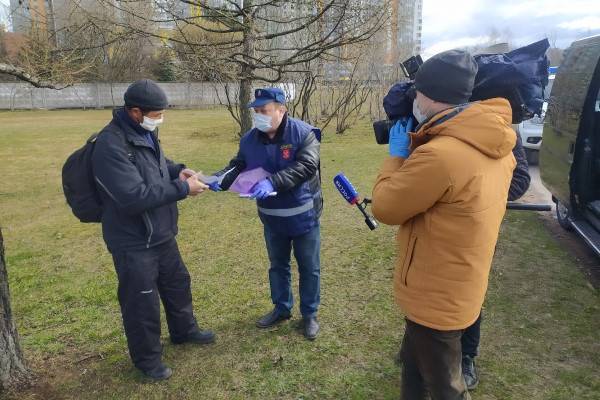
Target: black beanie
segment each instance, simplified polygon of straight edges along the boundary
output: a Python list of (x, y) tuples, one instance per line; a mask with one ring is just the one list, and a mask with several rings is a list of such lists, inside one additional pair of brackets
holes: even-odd
[(450, 50), (436, 55), (427, 60), (419, 69), (415, 78), (415, 85), (416, 89), (434, 101), (456, 105), (468, 102), (472, 94), (475, 79), (478, 69), (477, 63), (470, 53), (462, 50)]
[(163, 110), (168, 107), (168, 100), (164, 91), (159, 87), (157, 83), (149, 79), (142, 79), (131, 84), (127, 89), (124, 95), (125, 106), (130, 107), (137, 107), (146, 111), (154, 111)]

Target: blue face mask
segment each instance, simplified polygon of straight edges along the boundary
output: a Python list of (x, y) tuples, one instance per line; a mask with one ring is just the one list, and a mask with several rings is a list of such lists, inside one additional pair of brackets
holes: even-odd
[(273, 117), (258, 113), (254, 113), (253, 116), (254, 126), (259, 130), (266, 133), (272, 129), (272, 118)]

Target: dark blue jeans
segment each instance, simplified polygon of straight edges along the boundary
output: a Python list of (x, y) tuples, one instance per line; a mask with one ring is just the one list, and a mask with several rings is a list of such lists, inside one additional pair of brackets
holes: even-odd
[(461, 339), (462, 348), (462, 352), (463, 356), (466, 355), (473, 357), (477, 357), (478, 353), (480, 339), (481, 325), (482, 315), (480, 312), (478, 319), (470, 326), (464, 330)]
[(291, 285), (291, 271), (290, 262), (292, 248), (298, 265), (299, 273), (300, 310), (303, 317), (311, 317), (316, 316), (320, 302), (320, 226), (316, 227), (304, 235), (293, 237), (282, 235), (273, 231), (265, 223), (264, 228), (264, 235), (270, 263), (269, 276), (272, 302), (279, 311), (284, 314), (290, 314), (294, 304)]

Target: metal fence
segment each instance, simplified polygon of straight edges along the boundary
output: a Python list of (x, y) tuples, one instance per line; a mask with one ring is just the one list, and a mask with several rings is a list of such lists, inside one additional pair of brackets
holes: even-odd
[[(0, 83), (0, 109), (10, 110), (25, 109), (108, 108), (123, 106), (123, 95), (130, 83), (97, 83), (77, 84), (60, 90), (37, 88), (25, 83), (17, 82), (13, 83)], [(226, 102), (226, 94), (224, 86), (210, 83), (202, 82), (198, 83), (158, 83), (167, 94), (171, 107), (190, 108), (218, 105)], [(236, 93), (238, 89), (236, 85), (231, 85), (228, 90), (231, 99), (237, 99)]]

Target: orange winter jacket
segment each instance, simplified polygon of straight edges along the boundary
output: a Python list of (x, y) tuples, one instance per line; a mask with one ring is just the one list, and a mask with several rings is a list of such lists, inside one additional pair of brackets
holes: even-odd
[(378, 220), (389, 225), (400, 225), (397, 235), (398, 257), (394, 278), (396, 300), (409, 320), (434, 329), (443, 330), (463, 329), (471, 325), (479, 315), (487, 288), (489, 272), (501, 222), (505, 213), (508, 191), (516, 162), (512, 152), (517, 137), (511, 126), (512, 113), (508, 100), (496, 98), (450, 109), (437, 114), (411, 135), (413, 152), (407, 159), (392, 157), (385, 160), (373, 191), (372, 200), (373, 213)]

